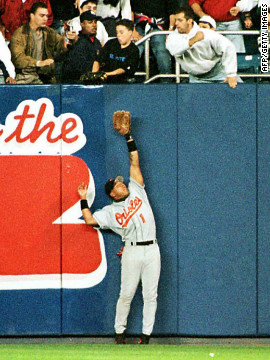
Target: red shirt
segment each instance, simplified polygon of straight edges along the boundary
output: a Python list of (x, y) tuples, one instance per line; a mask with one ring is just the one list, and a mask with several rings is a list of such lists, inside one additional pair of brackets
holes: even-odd
[[(15, 30), (28, 21), (30, 17), (30, 10), (32, 6), (37, 0), (26, 0), (23, 4), (22, 0), (0, 0), (0, 16), (2, 21), (6, 28), (6, 37), (9, 41), (11, 37)], [(49, 0), (39, 0), (47, 5), (49, 13), (49, 17), (48, 19), (47, 26), (51, 25), (53, 21), (53, 16), (51, 6)]]
[(217, 21), (220, 22), (230, 21), (238, 19), (241, 15), (235, 16), (237, 17), (231, 15), (229, 11), (230, 9), (236, 5), (237, 1), (238, 0), (189, 0), (189, 4), (190, 6), (194, 4), (199, 4), (204, 12), (208, 15), (209, 15)]

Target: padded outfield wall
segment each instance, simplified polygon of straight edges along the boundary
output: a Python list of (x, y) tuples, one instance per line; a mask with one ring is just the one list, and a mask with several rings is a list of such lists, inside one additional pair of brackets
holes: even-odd
[[(109, 203), (103, 189), (106, 179), (121, 174), (128, 180), (129, 164), (125, 140), (112, 129), (112, 113), (123, 109), (131, 111), (133, 133), (137, 143), (147, 191), (156, 217), (158, 241), (161, 249), (162, 265), (156, 320), (154, 331), (155, 335), (236, 336), (253, 336), (270, 335), (270, 187), (270, 85), (242, 84), (233, 90), (226, 85), (186, 84), (89, 87), (80, 86), (0, 86), (0, 196), (1, 200), (0, 235), (1, 252), (0, 261), (0, 335), (112, 335), (116, 303), (120, 288), (120, 261), (116, 255), (121, 245), (120, 238), (109, 232), (100, 232), (84, 225), (81, 216), (77, 187), (83, 180), (90, 184), (89, 202), (93, 211)], [(128, 327), (128, 334), (141, 334), (142, 302), (140, 288), (132, 304)]]

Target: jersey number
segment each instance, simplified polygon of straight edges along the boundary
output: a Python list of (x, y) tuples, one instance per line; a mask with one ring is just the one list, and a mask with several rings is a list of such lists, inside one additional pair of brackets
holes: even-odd
[(140, 217), (143, 223), (145, 223), (146, 222), (144, 217), (143, 214), (140, 214)]

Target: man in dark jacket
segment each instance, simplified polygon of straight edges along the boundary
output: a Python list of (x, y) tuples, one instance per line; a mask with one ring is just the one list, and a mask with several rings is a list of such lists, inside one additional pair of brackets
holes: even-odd
[(94, 62), (102, 47), (100, 41), (96, 38), (97, 28), (97, 17), (90, 11), (85, 11), (80, 16), (80, 20), (82, 29), (69, 54), (63, 65), (62, 82), (67, 83), (77, 83), (79, 80), (81, 75), (91, 70)]
[(52, 29), (46, 26), (48, 19), (48, 10), (47, 5), (41, 2), (33, 3), (30, 13), (30, 18), (29, 22), (23, 25), (15, 31), (11, 39), (10, 46), (12, 57), (12, 61), (16, 69), (16, 80), (18, 84), (32, 84), (55, 83), (55, 74), (54, 59), (59, 56), (59, 59), (67, 51), (65, 42), (63, 37), (58, 34)]

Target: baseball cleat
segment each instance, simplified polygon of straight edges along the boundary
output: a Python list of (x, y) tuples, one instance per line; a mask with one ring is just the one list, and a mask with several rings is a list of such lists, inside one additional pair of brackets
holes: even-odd
[(138, 344), (149, 344), (150, 336), (148, 335), (142, 334), (139, 340)]
[(125, 333), (117, 334), (116, 332), (115, 337), (115, 344), (125, 344), (126, 342), (125, 337)]

